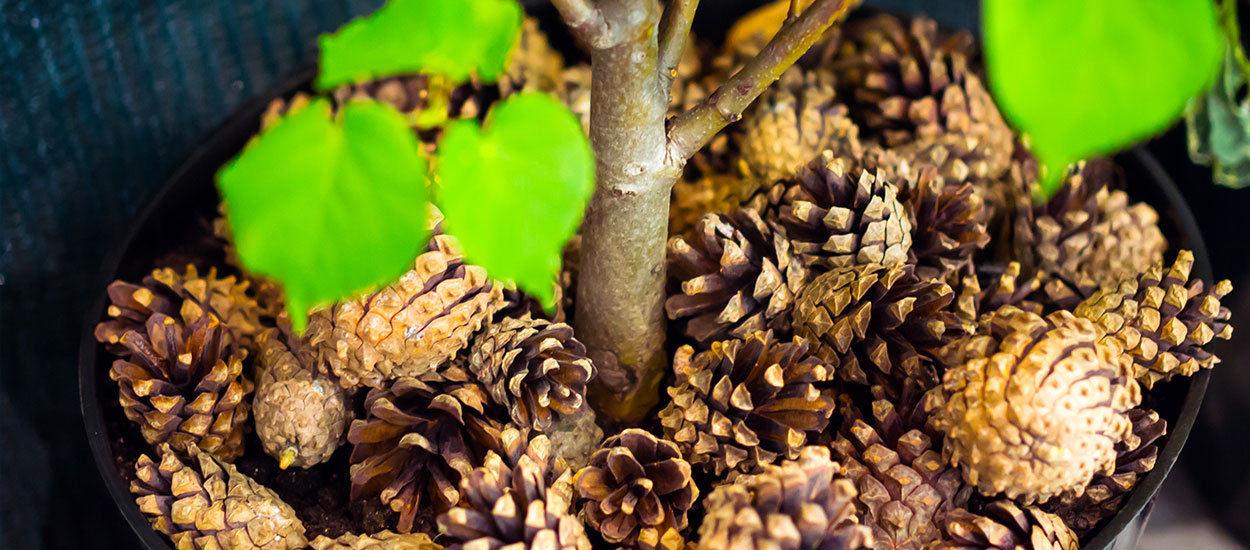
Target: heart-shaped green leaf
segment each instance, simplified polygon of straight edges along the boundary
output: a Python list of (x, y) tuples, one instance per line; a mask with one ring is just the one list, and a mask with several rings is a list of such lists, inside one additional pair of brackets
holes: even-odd
[(372, 15), (357, 19), (341, 27), (336, 33), (322, 36), (320, 42), (321, 53), (318, 86), (325, 90), (344, 83), (360, 82), (398, 74), (421, 72), (445, 76), (455, 85), (475, 74), (485, 82), (493, 82), (504, 70), (509, 52), (516, 41), (524, 13), (516, 0), (392, 0)]
[(385, 283), (402, 273), (427, 242), (425, 187), (428, 171), (417, 140), (402, 116), (390, 106), (376, 102), (354, 102), (335, 117), (327, 100), (320, 99), (286, 116), (253, 140), (244, 151), (218, 173), (218, 186), (228, 207), (228, 218), (240, 261), (251, 271), (278, 279), (284, 287), (288, 309), (297, 330), (302, 330), (309, 307), (346, 297), (375, 285)]
[(994, 95), (1010, 122), (1031, 139), (1035, 153), (1047, 168), (1044, 194), (1048, 196), (1064, 174), (1064, 166), (1079, 159), (1108, 154), (1165, 129), (1180, 116), (1188, 99), (1200, 93), (1215, 77), (1223, 50), (1213, 0), (983, 0), (983, 14), (986, 66)]
[(577, 118), (560, 102), (542, 93), (521, 93), (496, 104), (482, 129), (472, 121), (461, 121), (447, 128), (438, 146), (439, 157), (436, 171), (439, 184), (439, 199), (448, 232), (457, 237), (470, 261), (485, 267), (494, 278), (513, 281), (546, 304), (551, 305), (554, 278), (559, 268), (561, 249), (577, 227), (593, 188), (594, 164), (590, 144)]

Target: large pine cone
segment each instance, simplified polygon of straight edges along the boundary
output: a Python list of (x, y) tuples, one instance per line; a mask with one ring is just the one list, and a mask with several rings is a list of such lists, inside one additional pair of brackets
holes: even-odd
[(606, 440), (598, 451), (591, 457), (589, 465), (578, 472), (575, 483), (578, 489), (582, 516), (608, 543), (645, 550), (654, 550), (666, 536), (680, 538), (680, 532), (687, 527), (687, 512), (698, 498), (699, 492), (692, 479), (690, 463), (683, 459), (677, 445), (640, 429), (631, 428)]
[(1140, 402), (1140, 388), (1132, 376), (1128, 360), (1117, 340), (1105, 336), (1093, 323), (1062, 310), (1045, 318), (1013, 307), (1005, 307), (984, 319), (979, 334), (952, 343), (948, 347), (961, 349), (966, 359), (946, 372), (935, 403), (930, 405), (933, 425), (946, 433), (944, 451), (951, 463), (962, 468), (965, 480), (987, 496), (1002, 494), (1021, 503), (1044, 502), (1066, 491), (1079, 496), (1094, 475), (1113, 471), (1117, 444), (1131, 434), (1132, 423), (1126, 413)]
[(858, 137), (858, 129), (848, 116), (847, 107), (836, 100), (832, 73), (824, 70), (805, 71), (797, 65), (789, 69), (752, 104), (735, 132), (738, 148), (752, 176), (757, 180), (772, 181), (791, 177), (802, 167), (829, 149), (836, 158), (859, 159), (864, 153)]
[(799, 170), (780, 202), (779, 218), (791, 241), (794, 252), (806, 266), (824, 270), (853, 265), (877, 265), (892, 267), (905, 263), (912, 244), (911, 237), (912, 226), (906, 210), (897, 198), (898, 190), (881, 172), (872, 173), (852, 166), (848, 159), (836, 159), (827, 153)]
[(434, 542), (427, 533), (419, 533), (399, 534), (388, 531), (364, 535), (359, 535), (348, 533), (333, 539), (323, 535), (318, 537), (308, 544), (314, 550), (442, 550), (443, 546)]
[(590, 550), (590, 543), (581, 524), (570, 512), (573, 494), (572, 477), (566, 465), (553, 453), (551, 444), (545, 436), (539, 435), (526, 443), (521, 432), (508, 431), (506, 448), (501, 448), (502, 456), (492, 451), (487, 456), (483, 465), (475, 469), (462, 480), (463, 506), (454, 508), (437, 518), (440, 529), (455, 542), (448, 550), (478, 549), (492, 550)]
[(207, 452), (202, 452), (192, 442), (186, 450), (191, 462), (185, 464), (168, 445), (161, 445), (159, 464), (145, 454), (135, 464), (135, 480), (129, 484), (140, 510), (149, 520), (155, 530), (169, 536), (177, 550), (217, 550), (221, 549), (256, 550), (294, 550), (306, 547), (305, 528), (293, 510), (274, 493), (238, 471), (234, 466), (220, 461)]
[(906, 205), (910, 213), (913, 227), (911, 250), (916, 259), (916, 275), (924, 279), (939, 279), (952, 283), (960, 277), (973, 272), (973, 256), (991, 241), (987, 226), (993, 214), (993, 207), (985, 203), (972, 184), (946, 185), (933, 170), (925, 170), (913, 185), (904, 189)]
[(492, 450), (499, 450), (500, 430), (485, 417), (486, 391), (476, 384), (460, 384), (434, 387), (412, 377), (395, 380), (390, 388), (371, 390), (365, 400), (368, 418), (353, 421), (348, 432), (348, 441), (355, 445), (351, 455), (352, 500), (378, 493), (382, 502), (400, 513), (398, 530), (403, 533), (411, 532), (416, 514), (429, 507), (438, 512), (453, 507), (461, 501), (460, 482)]
[(930, 546), (928, 550), (1079, 550), (1079, 538), (1059, 517), (1031, 506), (1020, 507), (1009, 500), (999, 500), (986, 505), (981, 515), (962, 509), (952, 510), (945, 518), (945, 537), (940, 543)]
[(914, 276), (911, 265), (888, 268), (872, 265), (863, 265), (827, 272), (815, 278), (800, 294), (794, 312), (795, 334), (814, 342), (816, 355), (828, 363), (834, 373), (844, 380), (867, 385), (879, 384), (891, 388), (899, 388), (904, 379), (910, 379), (926, 387), (937, 385), (937, 373), (929, 361), (917, 352), (916, 346), (935, 346), (941, 342), (947, 329), (945, 310), (954, 297), (953, 289), (939, 281), (921, 281)]
[(668, 244), (669, 277), (680, 284), (680, 292), (673, 292), (666, 301), (665, 308), (670, 319), (684, 321), (684, 332), (701, 345), (731, 337), (744, 338), (757, 331), (772, 330), (781, 336), (790, 334), (790, 311), (797, 293), (807, 280), (808, 272), (790, 252), (784, 233), (778, 233), (753, 209), (745, 208), (730, 214), (710, 214), (700, 221), (697, 239), (691, 244), (681, 237), (673, 237)]
[(521, 318), (506, 318), (492, 325), (475, 340), (468, 361), (469, 369), (490, 392), (495, 402), (507, 407), (514, 422), (522, 427), (545, 431), (559, 418), (575, 414), (584, 406), (587, 382), (595, 375), (594, 365), (586, 355), (585, 346), (574, 337), (572, 327), (566, 324), (531, 319), (528, 315)]
[(110, 319), (97, 324), (94, 337), (114, 353), (120, 355), (127, 353), (126, 346), (120, 342), (123, 335), (130, 330), (142, 331), (149, 318), (156, 314), (161, 314), (178, 320), (188, 326), (208, 314), (216, 317), (226, 328), (229, 342), (254, 350), (254, 338), (263, 328), (261, 320), (262, 309), (250, 291), (248, 281), (238, 281), (235, 276), (218, 277), (216, 267), (201, 276), (194, 265), (188, 264), (185, 270), (180, 273), (170, 268), (158, 268), (144, 278), (140, 286), (118, 280), (109, 285), (107, 292), (111, 302), (106, 311)]
[[(277, 328), (262, 332), (258, 340), (260, 350), (256, 372), (256, 390), (253, 405), (257, 434), (267, 454), (279, 460), (280, 467), (284, 469), (292, 465), (305, 468), (325, 462), (340, 445), (352, 413), (349, 394), (332, 378), (320, 372), (310, 362), (312, 353), (294, 353), (302, 350), (299, 340), (285, 337)], [(294, 342), (295, 350), (288, 346), (288, 341)]]
[(353, 388), (362, 385), (377, 388), (398, 377), (421, 377), (434, 372), (468, 345), (473, 334), (490, 320), (492, 314), (503, 305), (501, 286), (490, 280), (483, 268), (465, 263), (453, 240), (444, 234), (431, 239), (430, 249), (415, 260), (415, 266), (393, 284), (370, 294), (347, 300), (310, 314), (305, 338), (317, 353), (319, 368), (338, 377), (344, 387)]
[[(845, 415), (842, 428), (831, 445), (835, 457), (844, 467), (847, 476), (856, 483), (861, 521), (872, 530), (875, 550), (919, 550), (929, 543), (940, 538), (940, 519), (952, 509), (966, 507), (972, 489), (962, 482), (959, 470), (946, 464), (925, 427), (926, 417), (918, 392), (909, 392), (899, 401), (900, 407), (886, 399), (876, 399), (871, 406), (872, 418), (865, 419), (848, 399), (843, 399)], [(885, 392), (875, 387), (878, 397)]]
[(130, 352), (129, 358), (115, 361), (108, 375), (119, 384), (119, 399), (127, 418), (138, 425), (146, 441), (155, 446), (166, 443), (180, 453), (193, 444), (225, 461), (231, 461), (243, 453), (243, 432), (246, 427), (250, 408), (248, 396), (253, 390), (253, 383), (243, 375), (243, 359), (247, 354), (227, 343), (230, 339), (225, 326), (212, 315), (202, 316), (187, 327), (162, 313), (152, 313), (142, 331), (129, 330), (117, 341)]
[(772, 463), (779, 458), (795, 458), (810, 436), (825, 430), (835, 406), (834, 399), (817, 389), (816, 384), (828, 380), (829, 374), (824, 363), (808, 354), (808, 342), (797, 338), (792, 342), (778, 342), (770, 332), (758, 332), (743, 339), (714, 342), (708, 350), (696, 355), (689, 345), (677, 350), (673, 365), (677, 378), (676, 385), (667, 390), (673, 401), (659, 414), (666, 438), (677, 443), (687, 461), (719, 476), (730, 470), (750, 473), (759, 465)]
[(1233, 329), (1229, 322), (1231, 313), (1227, 307), (1222, 306), (1220, 300), (1232, 290), (1231, 282), (1224, 280), (1207, 289), (1201, 280), (1190, 280), (1194, 259), (1192, 252), (1181, 250), (1172, 265), (1165, 270), (1164, 263), (1159, 262), (1138, 276), (1130, 275), (1116, 284), (1102, 288), (1076, 307), (1075, 314), (1093, 321), (1116, 336), (1133, 359), (1134, 376), (1149, 390), (1157, 382), (1170, 380), (1174, 375), (1189, 376), (1201, 368), (1210, 368), (1220, 361), (1217, 356), (1201, 348), (1216, 338), (1231, 339)]
[(706, 500), (706, 514), (699, 532), (697, 550), (851, 550), (872, 547), (872, 534), (868, 528), (858, 524), (855, 505), (856, 491), (851, 480), (839, 476), (840, 465), (830, 460), (829, 449), (821, 447), (805, 447), (795, 460), (787, 460), (777, 465), (767, 465), (760, 474), (739, 477), (736, 481), (717, 487)]

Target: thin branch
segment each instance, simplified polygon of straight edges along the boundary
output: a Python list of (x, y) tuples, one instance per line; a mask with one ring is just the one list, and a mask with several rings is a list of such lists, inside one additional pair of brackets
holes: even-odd
[(762, 51), (702, 102), (673, 119), (669, 126), (669, 162), (681, 164), (701, 148), (725, 126), (740, 119), (744, 111), (754, 100), (815, 43), (834, 22), (843, 17), (859, 0), (817, 0), (797, 18), (785, 24)]
[(593, 49), (605, 49), (612, 46), (615, 41), (608, 22), (598, 8), (594, 6), (590, 0), (552, 0), (552, 4), (556, 7), (572, 34)]
[(670, 0), (662, 16), (659, 27), (659, 66), (664, 90), (670, 90), (673, 79), (677, 76), (676, 68), (679, 64), (688, 39), (693, 18), (700, 0)]
[(800, 14), (801, 10), (800, 4), (802, 0), (790, 0), (789, 7), (786, 20), (787, 22), (795, 20)]

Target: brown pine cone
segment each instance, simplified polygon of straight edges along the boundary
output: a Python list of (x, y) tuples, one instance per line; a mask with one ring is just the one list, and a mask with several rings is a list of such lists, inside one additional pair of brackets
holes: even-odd
[(1131, 434), (1131, 422), (1126, 412), (1139, 404), (1141, 394), (1120, 344), (1089, 321), (1062, 310), (1045, 318), (1008, 306), (984, 318), (978, 334), (947, 346), (963, 349), (966, 359), (945, 373), (943, 383), (930, 407), (932, 425), (946, 434), (943, 450), (951, 464), (961, 467), (966, 481), (988, 497), (1002, 493), (1020, 503), (1044, 502), (1066, 491), (1078, 496), (1096, 473), (1111, 473), (1115, 462), (1115, 446)]
[(442, 550), (443, 546), (434, 542), (427, 533), (419, 533), (399, 534), (388, 531), (364, 535), (359, 535), (348, 533), (334, 539), (322, 535), (310, 542), (310, 547), (314, 550)]
[(991, 241), (986, 227), (993, 214), (993, 207), (984, 203), (972, 184), (946, 185), (931, 168), (921, 174), (912, 186), (903, 190), (906, 195), (904, 202), (911, 216), (912, 234), (911, 250), (916, 259), (915, 274), (923, 279), (939, 279), (952, 283), (973, 270), (973, 256)]
[(129, 351), (128, 358), (115, 361), (108, 375), (119, 384), (119, 400), (128, 419), (137, 424), (146, 441), (155, 447), (167, 443), (176, 451), (182, 452), (194, 444), (228, 463), (243, 453), (243, 432), (246, 428), (250, 407), (247, 397), (253, 390), (253, 383), (243, 375), (243, 363), (246, 353), (230, 345), (225, 326), (212, 315), (202, 316), (188, 327), (161, 313), (152, 313), (141, 330), (129, 330), (117, 341)]
[(1116, 465), (1113, 474), (1096, 474), (1081, 496), (1062, 495), (1043, 506), (1045, 510), (1058, 516), (1077, 533), (1086, 534), (1102, 521), (1118, 512), (1123, 501), (1144, 475), (1154, 468), (1159, 450), (1160, 438), (1167, 433), (1167, 423), (1153, 410), (1137, 408), (1127, 412), (1133, 426), (1132, 435), (1116, 447), (1117, 452)]
[(1124, 191), (1112, 190), (1099, 196), (1099, 223), (1094, 228), (1094, 238), (1089, 259), (1083, 267), (1089, 277), (1103, 284), (1117, 280), (1127, 274), (1139, 274), (1162, 260), (1168, 245), (1158, 225), (1158, 214), (1150, 205), (1143, 202), (1130, 204), (1128, 196)]
[(501, 77), (499, 83), (501, 95), (505, 96), (524, 91), (537, 91), (545, 93), (553, 93), (561, 87), (564, 64), (562, 56), (552, 48), (545, 33), (540, 29), (538, 21), (532, 17), (525, 17), (519, 35), (517, 44), (514, 48), (505, 72)]
[(491, 315), (503, 305), (502, 288), (489, 279), (483, 267), (466, 264), (452, 237), (437, 234), (432, 240), (428, 251), (416, 258), (415, 266), (390, 286), (310, 313), (305, 339), (317, 354), (319, 369), (337, 377), (345, 388), (355, 388), (361, 385), (377, 388), (398, 377), (422, 377), (435, 372), (468, 345), (474, 333), (490, 321)]
[(822, 70), (806, 71), (796, 66), (789, 69), (752, 104), (734, 134), (737, 147), (751, 174), (756, 180), (771, 181), (793, 177), (797, 171), (827, 150), (831, 150), (835, 158), (859, 159), (864, 153), (858, 137), (858, 129), (848, 116), (846, 106), (837, 101), (832, 73)]
[(759, 180), (734, 172), (721, 173), (715, 172), (705, 172), (693, 180), (679, 179), (673, 189), (669, 220), (669, 235), (679, 236), (689, 241), (697, 239), (699, 221), (710, 213), (728, 213), (736, 210), (759, 188)]
[[(1041, 282), (1037, 277), (1021, 278), (1021, 265), (1017, 262), (1011, 262), (1005, 267), (984, 265), (978, 267), (978, 275), (966, 275), (960, 279), (956, 297), (950, 306), (959, 319), (974, 325), (984, 313), (991, 313), (1004, 306), (1014, 306), (1040, 315), (1043, 311), (1042, 305), (1032, 299), (1041, 287)], [(982, 276), (986, 282), (981, 281)]]
[[(856, 483), (860, 521), (872, 530), (875, 550), (920, 550), (927, 544), (940, 538), (940, 519), (951, 510), (967, 506), (972, 487), (963, 484), (959, 470), (946, 464), (925, 425), (927, 420), (918, 391), (909, 391), (900, 399), (898, 408), (888, 399), (878, 398), (871, 405), (872, 418), (866, 419), (847, 397), (843, 399), (844, 422), (831, 446), (836, 459), (844, 466), (845, 475)], [(885, 393), (880, 387), (873, 392), (880, 398)]]
[(628, 548), (651, 550), (666, 546), (661, 544), (661, 538), (677, 536), (687, 527), (687, 513), (699, 496), (699, 490), (692, 480), (690, 463), (683, 459), (677, 445), (638, 428), (630, 428), (608, 439), (592, 456), (589, 465), (578, 472), (575, 481), (578, 490), (581, 515), (589, 525), (600, 533), (606, 542)]
[(874, 547), (870, 528), (858, 524), (855, 504), (856, 490), (851, 480), (841, 477), (839, 463), (831, 461), (829, 448), (804, 447), (796, 460), (786, 460), (777, 465), (765, 465), (761, 474), (741, 476), (734, 482), (718, 486), (706, 499), (706, 514), (699, 530), (698, 550), (754, 549), (763, 550), (851, 550)]
[(207, 314), (214, 316), (226, 327), (228, 341), (253, 351), (255, 337), (263, 328), (261, 321), (262, 310), (249, 288), (249, 281), (238, 281), (235, 276), (218, 277), (216, 268), (212, 268), (202, 277), (194, 265), (188, 264), (185, 271), (180, 273), (170, 268), (158, 268), (144, 278), (140, 286), (119, 280), (110, 284), (107, 291), (111, 302), (107, 310), (109, 319), (98, 324), (95, 329), (95, 337), (111, 351), (119, 355), (127, 353), (126, 346), (120, 342), (123, 335), (130, 330), (142, 331), (147, 321), (157, 313), (176, 319), (186, 326), (192, 324)]
[(670, 280), (680, 284), (680, 291), (671, 292), (664, 306), (669, 318), (684, 323), (684, 333), (702, 345), (731, 337), (744, 338), (757, 331), (772, 330), (781, 336), (790, 334), (789, 313), (797, 293), (807, 279), (807, 271), (791, 253), (783, 232), (777, 232), (752, 209), (746, 208), (730, 214), (710, 214), (700, 221), (698, 238), (692, 244), (677, 236), (668, 242), (668, 263)]
[(155, 530), (169, 536), (178, 550), (254, 549), (275, 550), (293, 550), (306, 547), (305, 528), (293, 510), (273, 492), (238, 471), (233, 465), (222, 462), (192, 443), (185, 449), (191, 461), (184, 463), (168, 445), (161, 445), (159, 464), (147, 455), (141, 455), (135, 465), (135, 479), (129, 484), (140, 510), (149, 520)]
[(829, 372), (823, 362), (809, 354), (808, 342), (798, 338), (792, 342), (776, 341), (771, 332), (758, 332), (745, 338), (714, 342), (709, 349), (696, 355), (690, 346), (682, 346), (675, 355), (673, 366), (677, 376), (676, 385), (667, 390), (673, 401), (658, 414), (667, 439), (676, 442), (686, 460), (717, 476), (731, 470), (749, 473), (759, 465), (775, 462), (779, 458), (795, 458), (807, 440), (825, 429), (835, 406), (834, 399), (816, 388), (816, 384), (828, 380)]
[(590, 543), (582, 526), (570, 510), (573, 495), (572, 476), (567, 467), (552, 451), (552, 445), (545, 436), (540, 435), (526, 442), (520, 432), (510, 431), (508, 449), (501, 449), (503, 456), (492, 451), (486, 457), (483, 465), (474, 469), (461, 482), (463, 498), (461, 507), (453, 508), (438, 518), (439, 529), (453, 541), (450, 550), (478, 549), (489, 550), (590, 550)]
[(468, 368), (489, 391), (495, 402), (507, 408), (513, 421), (521, 427), (547, 431), (556, 420), (576, 413), (584, 406), (587, 382), (595, 375), (594, 365), (586, 355), (585, 346), (574, 337), (572, 327), (566, 324), (531, 319), (528, 315), (521, 318), (506, 318), (489, 326), (474, 342), (468, 360)]
[(1220, 359), (1202, 348), (1216, 338), (1231, 339), (1233, 329), (1229, 322), (1231, 311), (1219, 301), (1233, 289), (1226, 279), (1207, 289), (1201, 280), (1190, 280), (1194, 259), (1191, 251), (1181, 250), (1172, 266), (1165, 269), (1165, 263), (1159, 262), (1138, 276), (1125, 277), (1118, 284), (1103, 287), (1077, 306), (1074, 313), (1078, 316), (1090, 319), (1109, 332), (1114, 333), (1133, 360), (1134, 376), (1149, 390), (1156, 382), (1167, 381), (1176, 375), (1191, 376), (1201, 368), (1212, 368)]
[(874, 265), (862, 265), (828, 272), (816, 277), (799, 295), (793, 315), (796, 334), (813, 342), (815, 352), (841, 379), (861, 384), (898, 388), (904, 379), (910, 379), (927, 388), (937, 384), (937, 374), (930, 363), (917, 352), (917, 347), (937, 346), (943, 339), (949, 323), (960, 324), (945, 312), (955, 293), (948, 285), (939, 281), (922, 281), (915, 277), (910, 265), (885, 268)]
[[(348, 423), (352, 418), (350, 396), (333, 378), (321, 373), (310, 363), (311, 353), (296, 353), (301, 350), (299, 339), (287, 338), (275, 328), (262, 332), (258, 339), (260, 350), (256, 371), (256, 391), (253, 401), (256, 431), (266, 453), (278, 460), (280, 468), (284, 469), (292, 465), (305, 468), (327, 461), (342, 442)], [(295, 351), (286, 343), (294, 341)]]
[(963, 509), (952, 510), (945, 518), (945, 538), (940, 542), (929, 546), (927, 550), (1079, 550), (1079, 540), (1075, 533), (1058, 517), (1032, 506), (1020, 507), (1008, 500), (998, 500), (987, 505), (980, 515)]
[(460, 481), (492, 450), (500, 450), (500, 429), (485, 417), (486, 391), (476, 384), (455, 384), (432, 386), (414, 378), (396, 379), (388, 389), (371, 389), (365, 401), (368, 418), (354, 420), (349, 427), (348, 439), (354, 446), (350, 459), (353, 500), (376, 494), (395, 511), (400, 513), (398, 529), (401, 533), (411, 532), (418, 511), (444, 511), (461, 502)]

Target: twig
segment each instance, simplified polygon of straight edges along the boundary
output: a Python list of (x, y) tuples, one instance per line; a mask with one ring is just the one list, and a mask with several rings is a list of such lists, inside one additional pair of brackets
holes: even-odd
[(680, 62), (690, 31), (693, 18), (700, 0), (670, 0), (662, 16), (659, 27), (659, 68), (664, 90), (670, 90), (673, 79), (677, 76), (676, 69)]
[(703, 101), (672, 120), (668, 128), (669, 145), (668, 162), (682, 164), (701, 148), (717, 133), (727, 125), (740, 119), (745, 109), (771, 84), (815, 43), (834, 22), (842, 17), (859, 0), (816, 0), (810, 7), (795, 19), (787, 22), (759, 54)]
[(802, 0), (790, 0), (789, 7), (786, 20), (787, 22), (792, 21), (797, 18), (800, 14), (801, 10), (800, 4)]
[(599, 9), (594, 6), (590, 0), (552, 0), (552, 4), (556, 7), (572, 33), (590, 47), (594, 49), (605, 49), (611, 47), (615, 41), (607, 21)]

